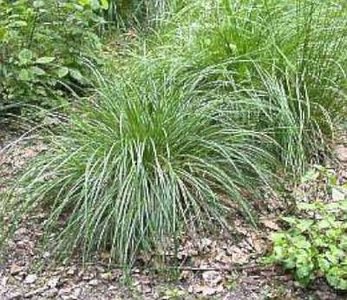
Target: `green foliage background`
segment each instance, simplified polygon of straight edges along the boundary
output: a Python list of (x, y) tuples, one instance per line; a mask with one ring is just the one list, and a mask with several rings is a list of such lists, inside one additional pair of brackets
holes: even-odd
[(0, 109), (5, 110), (7, 106), (39, 105), (44, 107), (51, 108), (63, 103), (75, 93), (83, 94), (90, 78), (88, 64), (97, 64), (98, 51), (102, 47), (97, 33), (97, 27), (100, 20), (93, 12), (78, 5), (73, 1), (34, 1), (20, 0), (11, 2), (7, 1), (0, 2), (0, 103)]

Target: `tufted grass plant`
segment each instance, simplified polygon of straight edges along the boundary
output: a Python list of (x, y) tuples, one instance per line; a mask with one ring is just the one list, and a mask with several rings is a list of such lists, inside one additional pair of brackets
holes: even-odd
[(226, 110), (218, 99), (203, 98), (202, 94), (193, 90), (191, 86), (179, 84), (179, 71), (172, 71), (162, 77), (154, 76), (150, 67), (142, 66), (129, 68), (128, 72), (137, 75), (136, 79), (128, 73), (108, 81), (103, 79), (97, 95), (71, 116), (71, 121), (49, 135), (50, 143), (49, 150), (34, 161), (18, 182), (24, 192), (17, 195), (18, 201), (12, 202), (13, 216), (20, 217), (40, 207), (48, 208), (48, 218), (45, 224), (45, 246), (63, 258), (70, 257), (76, 249), (81, 249), (83, 258), (87, 261), (95, 252), (110, 251), (112, 261), (128, 264), (132, 264), (140, 252), (163, 251), (182, 231), (189, 231), (213, 226), (228, 226), (226, 218), (231, 206), (237, 206), (246, 217), (255, 222), (252, 210), (252, 197), (256, 196), (261, 188), (268, 183), (275, 160), (261, 145), (272, 141), (263, 134), (242, 128), (229, 115), (231, 108)]
[(275, 150), (277, 156), (291, 172), (302, 173), (308, 162), (328, 152), (328, 146), (333, 139), (336, 128), (347, 116), (346, 70), (347, 66), (347, 7), (342, 0), (337, 2), (312, 0), (308, 1), (298, 0), (285, 1), (271, 0), (253, 0), (241, 1), (221, 0), (216, 2), (204, 1), (192, 1), (187, 9), (183, 10), (166, 23), (151, 42), (151, 55), (161, 58), (164, 66), (184, 63), (187, 67), (185, 71), (187, 80), (191, 80), (195, 76), (198, 88), (212, 91), (211, 93), (230, 101), (240, 103), (240, 96), (247, 105), (238, 105), (241, 110), (250, 106), (256, 109), (255, 113), (243, 120), (242, 124), (252, 130), (257, 122), (256, 130), (269, 133), (281, 147), (282, 151)]
[[(314, 154), (326, 151), (325, 147), (332, 141), (336, 124), (340, 124), (346, 117), (346, 109), (347, 99), (346, 95), (347, 41), (347, 8), (343, 1), (332, 2), (328, 1), (304, 1), (300, 0), (286, 1), (253, 1), (237, 1), (223, 0), (218, 11), (209, 22), (201, 23), (201, 28), (196, 37), (194, 52), (201, 54), (195, 63), (195, 68), (221, 66), (230, 82), (229, 90), (251, 89), (265, 92), (261, 100), (264, 105), (270, 104), (271, 109), (268, 113), (268, 124), (262, 119), (260, 131), (272, 127), (273, 137), (285, 150), (279, 155), (287, 166), (302, 170), (304, 166)], [(215, 83), (223, 79), (223, 74), (217, 78), (211, 78)]]
[[(220, 65), (200, 71), (194, 86), (199, 86), (203, 90), (209, 90), (209, 97), (220, 101), (225, 107), (225, 113), (243, 128), (257, 132), (261, 132), (272, 139), (274, 143), (265, 143), (259, 146), (271, 153), (281, 162), (283, 169), (278, 171), (286, 171), (294, 175), (298, 175), (305, 171), (306, 166), (310, 161), (321, 158), (314, 156), (318, 154), (325, 154), (329, 145), (327, 141), (326, 130), (329, 129), (333, 134), (335, 123), (334, 116), (324, 106), (312, 99), (304, 83), (300, 83), (300, 78), (288, 73), (277, 76), (265, 70), (255, 62), (245, 61), (244, 64), (252, 64), (259, 80), (253, 84), (243, 85), (234, 80), (234, 73), (226, 70)], [(287, 89), (290, 84), (292, 90)]]

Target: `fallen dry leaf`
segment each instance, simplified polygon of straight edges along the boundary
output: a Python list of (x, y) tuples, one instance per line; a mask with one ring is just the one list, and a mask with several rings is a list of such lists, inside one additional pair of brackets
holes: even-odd
[(208, 286), (213, 287), (217, 286), (223, 279), (223, 278), (220, 273), (221, 272), (213, 271), (205, 271), (202, 275), (202, 277), (204, 281)]
[(280, 228), (276, 222), (272, 219), (261, 219), (260, 222), (267, 228), (271, 230), (278, 231), (276, 230), (280, 230)]
[(201, 294), (204, 296), (212, 296), (222, 292), (223, 291), (223, 287), (222, 286), (212, 287), (205, 285), (195, 285), (190, 287), (189, 287), (188, 291), (192, 294)]
[(37, 278), (37, 275), (35, 274), (30, 274), (26, 276), (24, 282), (26, 284), (31, 284), (35, 282), (36, 282)]
[(20, 273), (22, 271), (23, 271), (24, 268), (20, 266), (19, 266), (16, 264), (12, 264), (10, 268), (10, 274), (12, 275), (16, 275)]
[(338, 145), (337, 147), (336, 145), (335, 152), (337, 157), (340, 162), (346, 163), (347, 161), (347, 147), (346, 147), (343, 145)]

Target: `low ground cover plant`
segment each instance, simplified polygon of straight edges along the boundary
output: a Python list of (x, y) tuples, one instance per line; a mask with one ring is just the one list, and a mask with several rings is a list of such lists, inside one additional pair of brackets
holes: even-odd
[[(324, 277), (331, 286), (337, 289), (343, 290), (347, 290), (347, 196), (344, 200), (340, 200), (333, 202), (327, 203), (321, 200), (317, 200), (310, 203), (304, 202), (299, 202), (298, 207), (299, 211), (298, 216), (288, 216), (282, 218), (288, 228), (287, 230), (278, 232), (272, 235), (273, 247), (272, 254), (266, 260), (267, 262), (282, 265), (284, 269), (292, 271), (299, 282), (306, 286), (314, 280), (320, 277)], [(330, 175), (328, 179), (329, 183), (334, 182), (334, 185), (329, 184), (329, 190), (334, 189), (341, 190), (342, 195), (347, 192), (346, 186), (341, 186), (336, 184), (337, 181), (336, 176)]]

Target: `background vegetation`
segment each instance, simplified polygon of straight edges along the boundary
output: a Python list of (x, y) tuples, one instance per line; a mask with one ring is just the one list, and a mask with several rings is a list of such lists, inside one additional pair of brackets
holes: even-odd
[(0, 39), (1, 43), (0, 54), (0, 111), (16, 107), (17, 111), (25, 105), (39, 105), (47, 108), (51, 108), (62, 104), (75, 93), (80, 94), (84, 93), (90, 79), (88, 64), (97, 64), (101, 43), (96, 31), (102, 19), (89, 10), (79, 5), (74, 1), (31, 1), (21, 0), (19, 1), (0, 1)]

